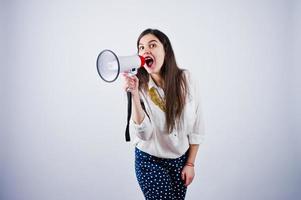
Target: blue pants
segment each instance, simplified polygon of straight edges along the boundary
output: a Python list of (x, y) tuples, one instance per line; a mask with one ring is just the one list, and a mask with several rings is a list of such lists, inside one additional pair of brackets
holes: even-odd
[(184, 200), (187, 188), (184, 184), (184, 182), (181, 178), (181, 171), (185, 164), (188, 156), (187, 153), (179, 158), (175, 159), (168, 159), (158, 158), (154, 156), (148, 154), (142, 151), (135, 147), (135, 167), (136, 175), (138, 182), (146, 200)]

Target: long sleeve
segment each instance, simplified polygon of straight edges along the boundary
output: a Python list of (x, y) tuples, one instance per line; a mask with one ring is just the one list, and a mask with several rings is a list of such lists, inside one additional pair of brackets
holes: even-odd
[(199, 103), (197, 106), (196, 104), (196, 117), (194, 122), (192, 131), (188, 134), (189, 142), (191, 144), (199, 144), (203, 143), (204, 139), (205, 132), (204, 121), (202, 114), (201, 108)]
[(144, 112), (144, 118), (141, 124), (136, 124), (131, 118), (130, 123), (130, 130), (131, 134), (135, 135), (142, 140), (148, 140), (150, 139), (152, 135), (153, 129), (151, 122), (147, 115)]
[(192, 144), (199, 144), (203, 143), (205, 134), (205, 128), (204, 124), (203, 111), (201, 105), (200, 96), (198, 86), (192, 79), (189, 73), (187, 76), (188, 77), (189, 91), (190, 98), (192, 102), (190, 102), (192, 107), (192, 115), (195, 116), (194, 119), (193, 126), (192, 124), (192, 129), (188, 134), (189, 143)]

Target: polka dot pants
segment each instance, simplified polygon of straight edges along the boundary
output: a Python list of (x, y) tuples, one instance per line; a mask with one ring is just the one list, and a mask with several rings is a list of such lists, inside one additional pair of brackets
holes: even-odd
[(184, 184), (184, 182), (181, 178), (181, 171), (184, 166), (187, 159), (187, 154), (185, 154), (179, 158), (175, 159), (166, 159), (158, 158), (154, 156), (148, 154), (136, 148), (135, 151), (135, 166), (136, 176), (141, 189), (144, 195), (146, 200), (184, 200), (187, 188)]

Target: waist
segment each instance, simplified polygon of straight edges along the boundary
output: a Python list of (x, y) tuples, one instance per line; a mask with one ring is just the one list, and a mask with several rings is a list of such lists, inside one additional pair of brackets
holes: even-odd
[(159, 157), (151, 154), (142, 150), (137, 147), (135, 147), (135, 151), (136, 157), (139, 153), (139, 155), (147, 159), (151, 159), (155, 161), (170, 161), (182, 159), (188, 157), (188, 150), (183, 154), (178, 157), (174, 158)]

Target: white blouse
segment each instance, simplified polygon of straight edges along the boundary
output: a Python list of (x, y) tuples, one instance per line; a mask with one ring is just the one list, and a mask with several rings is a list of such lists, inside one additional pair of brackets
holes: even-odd
[[(180, 125), (177, 125), (171, 133), (168, 133), (166, 126), (165, 114), (151, 99), (147, 92), (143, 91), (139, 91), (140, 98), (144, 103), (147, 114), (144, 118), (141, 124), (136, 124), (131, 118), (130, 123), (130, 132), (133, 143), (137, 148), (151, 155), (162, 158), (177, 158), (183, 155), (188, 149), (190, 144), (200, 144), (203, 142), (205, 133), (204, 124), (198, 93), (196, 86), (192, 81), (190, 75), (186, 69), (185, 73), (188, 84), (188, 93), (185, 106), (180, 121)], [(157, 86), (150, 76), (148, 85), (149, 89), (154, 87), (162, 98), (164, 98), (164, 93), (163, 89)]]

